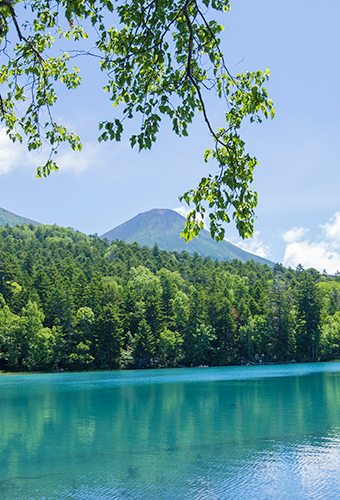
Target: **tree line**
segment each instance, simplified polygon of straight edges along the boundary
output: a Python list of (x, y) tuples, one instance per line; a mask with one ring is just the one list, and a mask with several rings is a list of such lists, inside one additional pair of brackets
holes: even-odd
[(300, 266), (295, 270), (276, 264), (273, 268), (250, 261), (243, 263), (237, 260), (220, 262), (183, 253), (161, 251), (156, 244), (152, 249), (118, 241), (111, 243), (98, 237), (55, 226), (22, 225), (14, 228), (0, 227), (0, 370), (11, 371), (102, 370), (122, 368), (148, 368), (209, 365), (219, 366), (258, 362), (286, 362), (294, 359), (299, 362), (340, 359), (340, 275), (330, 276), (312, 269), (305, 270)]

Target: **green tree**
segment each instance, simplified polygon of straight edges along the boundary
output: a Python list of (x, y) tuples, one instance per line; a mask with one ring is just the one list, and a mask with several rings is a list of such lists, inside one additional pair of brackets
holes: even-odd
[(178, 291), (183, 285), (183, 280), (178, 272), (171, 272), (170, 270), (162, 268), (157, 274), (160, 279), (161, 284), (162, 288), (162, 305), (163, 319), (169, 324), (173, 319), (173, 306), (172, 308), (173, 301)]
[(55, 363), (57, 359), (57, 351), (58, 333), (55, 327), (51, 329), (46, 327), (42, 327), (36, 331), (34, 337), (31, 339), (28, 362), (28, 366), (30, 370), (35, 371), (39, 370), (50, 371), (54, 368)]
[(322, 318), (326, 318), (328, 316), (332, 316), (338, 311), (340, 311), (340, 282), (335, 280), (330, 282), (318, 282), (317, 286), (320, 292), (322, 299), (322, 309), (321, 314)]
[[(273, 106), (264, 86), (270, 71), (246, 72), (232, 75), (225, 62), (220, 39), (224, 27), (210, 14), (230, 11), (229, 0), (152, 0), (146, 4), (140, 0), (114, 2), (110, 0), (93, 0), (87, 3), (80, 0), (58, 0), (52, 4), (49, 0), (29, 0), (14, 3), (10, 0), (1, 0), (0, 51), (6, 57), (1, 69), (1, 118), (11, 139), (20, 141), (26, 135), (28, 150), (35, 150), (46, 140), (52, 151), (46, 163), (38, 169), (38, 175), (47, 175), (58, 167), (53, 157), (61, 143), (66, 142), (75, 150), (82, 148), (79, 137), (53, 118), (52, 109), (58, 98), (55, 82), (59, 82), (68, 89), (76, 89), (81, 83), (79, 72), (71, 63), (67, 45), (85, 53), (83, 41), (90, 36), (94, 44), (89, 53), (99, 59), (100, 71), (108, 76), (104, 88), (115, 107), (120, 105), (115, 118), (99, 123), (100, 133), (99, 140), (121, 140), (125, 118), (140, 117), (140, 126), (130, 137), (131, 147), (137, 145), (139, 150), (150, 149), (157, 136), (162, 118), (167, 117), (171, 121), (174, 133), (185, 136), (197, 112), (201, 112), (211, 137), (211, 146), (205, 151), (204, 160), (211, 158), (217, 161), (219, 173), (203, 177), (196, 189), (190, 190), (183, 195), (184, 201), (194, 204), (194, 209), (189, 213), (184, 234), (186, 238), (191, 238), (203, 228), (203, 222), (197, 215), (203, 215), (208, 209), (211, 235), (217, 239), (222, 239), (224, 235), (222, 224), (233, 219), (241, 236), (246, 237), (252, 234), (257, 194), (250, 189), (257, 158), (249, 156), (240, 134), (241, 125), (246, 118), (255, 123), (274, 115)], [(211, 121), (206, 102), (206, 93), (213, 88), (218, 98), (223, 99), (225, 108), (225, 122), (216, 127)]]
[(8, 252), (0, 252), (0, 292), (3, 296), (7, 304), (11, 304), (14, 296), (21, 291), (21, 287), (19, 283), (19, 268), (18, 263), (16, 258)]
[(133, 346), (133, 350), (132, 357), (133, 355), (134, 364), (136, 368), (149, 368), (155, 365), (156, 345), (156, 340), (152, 332), (150, 327), (144, 318), (139, 323), (137, 332), (134, 339)]
[(52, 368), (56, 357), (56, 349), (57, 333), (55, 328), (51, 329), (43, 327), (44, 315), (42, 311), (40, 311), (36, 303), (29, 301), (25, 308), (23, 308), (21, 317), (22, 323), (22, 364), (30, 370), (46, 370)]
[(260, 362), (260, 360), (265, 360), (272, 359), (272, 330), (268, 318), (261, 316), (255, 316), (250, 318), (246, 325), (240, 327), (238, 342), (239, 346), (239, 353), (240, 357), (253, 362)]
[(178, 290), (171, 303), (173, 313), (175, 328), (183, 336), (188, 324), (190, 312), (190, 300), (186, 294), (180, 290)]
[(46, 302), (45, 306), (47, 325), (51, 327), (54, 326), (61, 327), (69, 339), (71, 335), (71, 326), (74, 316), (74, 310), (72, 294), (69, 286), (67, 286), (62, 276), (58, 272), (58, 275), (44, 300)]
[(91, 308), (87, 307), (82, 307), (77, 312), (75, 318), (74, 331), (69, 344), (70, 353), (68, 357), (68, 361), (72, 369), (82, 368), (81, 369), (90, 367), (94, 360), (94, 356), (91, 354), (91, 350), (93, 338), (93, 325), (95, 318), (94, 314)]
[(269, 293), (268, 316), (270, 320), (272, 332), (272, 351), (273, 357), (277, 360), (286, 360), (293, 359), (295, 355), (296, 343), (295, 335), (296, 313), (296, 309), (294, 306), (293, 295), (292, 291), (282, 277), (279, 275), (272, 281)]
[(206, 323), (207, 317), (206, 303), (207, 299), (205, 292), (202, 286), (198, 284), (197, 288), (191, 286), (188, 291), (189, 299), (189, 308), (188, 329), (195, 330), (198, 325)]
[(298, 274), (297, 291), (297, 320), (296, 343), (296, 351), (298, 360), (308, 360), (317, 361), (319, 353), (319, 347), (321, 319), (321, 298), (312, 274), (308, 271), (301, 270)]
[(250, 296), (251, 294), (249, 305), (252, 315), (261, 315), (265, 314), (266, 309), (267, 295), (267, 290), (266, 281), (262, 278), (257, 280), (251, 288), (250, 286)]
[(227, 289), (223, 289), (221, 285), (217, 284), (215, 293), (212, 292), (209, 297), (208, 308), (209, 321), (215, 332), (216, 336), (216, 341), (214, 344), (214, 360), (215, 364), (226, 365), (235, 361), (236, 349), (235, 339), (236, 325), (233, 314), (233, 310), (230, 293)]
[(185, 364), (191, 366), (208, 365), (212, 364), (213, 350), (213, 344), (216, 339), (215, 330), (209, 325), (197, 324), (195, 328), (190, 328), (185, 337), (183, 347)]
[(180, 360), (182, 356), (182, 348), (183, 340), (178, 332), (174, 332), (166, 328), (161, 331), (159, 336), (157, 348), (158, 358), (158, 362), (161, 367), (173, 367), (177, 365)]
[(338, 310), (333, 316), (329, 316), (324, 320), (321, 331), (320, 343), (320, 347), (322, 358), (326, 360), (336, 359), (340, 357), (340, 313)]
[(0, 295), (0, 365), (3, 369), (16, 371), (24, 368), (22, 362), (25, 354), (27, 355), (28, 349), (25, 337), (24, 337), (22, 321), (20, 317), (11, 312), (1, 293)]
[[(154, 276), (150, 270), (143, 266), (139, 266), (138, 268), (132, 268), (130, 274), (131, 276), (128, 285), (131, 295), (130, 299), (132, 307), (132, 316), (135, 326), (144, 317), (150, 327), (152, 332), (156, 337), (160, 329), (162, 320), (161, 316), (162, 296), (162, 289), (160, 279), (158, 276)], [(131, 328), (131, 332), (133, 332), (134, 328)]]
[(122, 332), (121, 323), (117, 309), (113, 304), (109, 304), (104, 306), (96, 320), (95, 325), (95, 339), (94, 356), (97, 367), (100, 368), (110, 369), (118, 367), (121, 350), (122, 340)]

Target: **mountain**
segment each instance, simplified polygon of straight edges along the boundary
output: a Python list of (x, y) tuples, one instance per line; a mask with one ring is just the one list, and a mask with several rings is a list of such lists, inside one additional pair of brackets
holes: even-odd
[(0, 208), (0, 226), (4, 226), (7, 224), (11, 227), (13, 227), (17, 225), (28, 224), (32, 224), (36, 226), (41, 225), (41, 224), (35, 221), (19, 216), (8, 211), (4, 209)]
[(158, 247), (163, 250), (180, 252), (184, 250), (191, 254), (197, 253), (203, 257), (209, 256), (214, 260), (230, 260), (237, 259), (242, 261), (253, 260), (262, 264), (274, 265), (268, 260), (247, 252), (241, 249), (225, 240), (219, 242), (213, 241), (208, 231), (203, 230), (198, 237), (186, 243), (184, 238), (180, 238), (180, 234), (184, 227), (186, 219), (175, 211), (167, 209), (154, 209), (149, 211), (142, 213), (102, 235), (101, 238), (106, 238), (110, 241), (119, 240), (123, 240), (128, 243), (136, 242), (142, 246), (153, 247), (156, 242)]

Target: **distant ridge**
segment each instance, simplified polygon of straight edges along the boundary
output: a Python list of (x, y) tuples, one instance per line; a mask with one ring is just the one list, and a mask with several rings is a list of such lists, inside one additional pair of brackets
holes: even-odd
[(184, 250), (191, 254), (197, 253), (204, 258), (210, 256), (213, 260), (217, 259), (221, 261), (226, 260), (230, 261), (236, 259), (244, 262), (249, 260), (253, 260), (262, 264), (266, 264), (273, 266), (272, 262), (266, 259), (245, 251), (225, 240), (219, 242), (213, 241), (208, 231), (203, 230), (198, 237), (185, 244), (185, 239), (180, 238), (180, 234), (184, 227), (186, 219), (182, 216), (173, 210), (167, 209), (154, 209), (139, 214), (126, 222), (107, 232), (100, 237), (106, 238), (110, 241), (118, 240), (122, 240), (128, 243), (136, 242), (142, 246), (147, 246), (151, 248), (157, 243), (158, 247), (163, 250), (180, 252)]
[(2, 208), (0, 208), (0, 226), (4, 226), (8, 224), (10, 227), (14, 227), (17, 225), (30, 224), (30, 223), (36, 226), (41, 225), (41, 224), (37, 222), (24, 217), (19, 216), (8, 211)]

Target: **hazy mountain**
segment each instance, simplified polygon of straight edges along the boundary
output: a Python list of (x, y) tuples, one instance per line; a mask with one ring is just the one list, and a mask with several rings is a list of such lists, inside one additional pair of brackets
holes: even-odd
[(128, 243), (136, 242), (142, 246), (144, 245), (152, 248), (156, 242), (160, 249), (180, 252), (184, 250), (191, 254), (197, 253), (203, 257), (209, 256), (214, 260), (230, 260), (237, 259), (242, 261), (253, 260), (262, 264), (266, 263), (273, 266), (273, 263), (268, 260), (245, 251), (230, 243), (225, 240), (221, 242), (217, 242), (212, 239), (209, 232), (205, 230), (196, 238), (187, 243), (180, 236), (181, 231), (183, 230), (186, 219), (175, 211), (167, 209), (154, 209), (147, 212), (142, 213), (102, 235), (101, 238), (106, 238), (110, 241), (119, 240), (123, 240)]
[(37, 226), (42, 224), (35, 221), (19, 216), (8, 211), (4, 209), (0, 208), (0, 226), (4, 226), (7, 224), (11, 227), (13, 227), (17, 225), (28, 224), (32, 224)]

